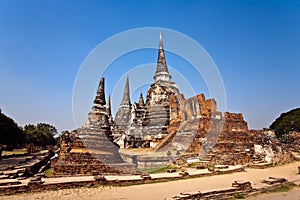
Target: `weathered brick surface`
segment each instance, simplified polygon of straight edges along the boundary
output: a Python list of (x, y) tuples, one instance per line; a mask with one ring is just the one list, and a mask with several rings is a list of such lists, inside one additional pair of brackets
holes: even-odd
[(107, 109), (105, 106), (104, 78), (101, 78), (93, 106), (86, 122), (81, 129), (71, 133), (65, 132), (62, 137), (61, 146), (60, 157), (54, 168), (54, 175), (79, 175), (96, 173), (103, 174), (109, 174), (135, 173), (135, 165), (126, 163), (122, 159), (118, 151), (119, 147), (113, 143), (113, 139), (108, 119)]

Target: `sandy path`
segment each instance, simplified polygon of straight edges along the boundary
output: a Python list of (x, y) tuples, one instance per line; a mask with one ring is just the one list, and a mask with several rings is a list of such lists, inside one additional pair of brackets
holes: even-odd
[(229, 188), (234, 180), (250, 180), (253, 186), (255, 187), (263, 185), (261, 181), (268, 178), (269, 176), (278, 177), (283, 177), (289, 180), (300, 180), (300, 175), (297, 175), (297, 168), (300, 164), (300, 162), (294, 162), (294, 163), (267, 169), (248, 169), (244, 172), (205, 177), (159, 183), (129, 186), (123, 187), (110, 187), (88, 188), (68, 189), (53, 191), (46, 191), (42, 193), (38, 193), (20, 194), (8, 196), (0, 196), (0, 199), (13, 200), (27, 199), (34, 200), (32, 199), (41, 200), (64, 200), (68, 199), (75, 200), (111, 200), (115, 199), (130, 200), (157, 200), (166, 198), (168, 199), (175, 195), (185, 191), (200, 191), (225, 188)]
[(260, 194), (260, 195), (247, 198), (247, 200), (284, 200), (282, 199), (291, 200), (300, 200), (300, 188), (298, 187), (296, 188), (294, 188), (294, 189), (287, 192), (274, 193), (266, 194)]

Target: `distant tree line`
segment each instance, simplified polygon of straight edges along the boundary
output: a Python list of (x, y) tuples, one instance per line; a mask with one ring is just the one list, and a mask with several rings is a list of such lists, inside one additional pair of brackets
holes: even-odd
[(300, 108), (297, 108), (285, 113), (283, 113), (270, 125), (270, 129), (274, 130), (277, 137), (281, 142), (285, 142), (287, 143), (291, 142), (289, 136), (289, 132), (291, 131), (295, 131), (300, 132)]
[(25, 135), (25, 143), (31, 143), (37, 146), (55, 145), (56, 143), (56, 141), (54, 137), (57, 133), (57, 131), (55, 127), (51, 125), (44, 123), (39, 123), (36, 125), (31, 125), (33, 124), (25, 125), (23, 130)]
[(24, 143), (24, 133), (13, 120), (5, 115), (1, 112), (0, 113), (0, 144), (9, 145), (20, 145)]
[(57, 140), (54, 138), (57, 133), (57, 132), (56, 128), (52, 125), (44, 123), (39, 123), (35, 125), (29, 124), (24, 126), (24, 128), (18, 127), (18, 125), (14, 122), (15, 121), (4, 114), (3, 114), (0, 109), (0, 145), (3, 145), (15, 147), (24, 147), (28, 144), (32, 144), (36, 146), (56, 145)]

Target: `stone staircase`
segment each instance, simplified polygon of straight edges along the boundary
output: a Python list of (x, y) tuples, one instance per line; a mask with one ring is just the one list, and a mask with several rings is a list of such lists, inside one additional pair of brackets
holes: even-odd
[(168, 135), (164, 138), (163, 138), (161, 142), (157, 144), (154, 148), (154, 150), (160, 150), (162, 149), (172, 141), (176, 134), (179, 126), (180, 125), (180, 121), (177, 121), (177, 122), (170, 124), (169, 128), (168, 129)]
[(197, 135), (199, 121), (197, 120), (190, 120), (188, 121), (184, 121), (177, 124), (176, 123), (177, 128), (177, 132), (175, 128), (170, 134), (169, 132), (169, 137), (165, 139), (165, 143), (161, 149), (162, 150), (181, 151), (185, 151), (190, 147), (194, 140)]

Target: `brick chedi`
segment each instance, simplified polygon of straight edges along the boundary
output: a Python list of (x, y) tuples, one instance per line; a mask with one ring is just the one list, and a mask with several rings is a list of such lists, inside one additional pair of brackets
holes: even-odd
[(126, 132), (128, 130), (130, 121), (131, 113), (131, 103), (130, 98), (129, 83), (129, 79), (127, 75), (124, 91), (123, 98), (118, 111), (117, 112), (115, 118), (115, 122), (117, 125), (120, 131)]
[(104, 78), (101, 78), (93, 106), (83, 127), (77, 130), (77, 135), (72, 138), (65, 136), (61, 144), (62, 147), (59, 162), (55, 169), (55, 175), (77, 175), (97, 173), (102, 174), (110, 174), (135, 173), (135, 166), (127, 163), (123, 161), (118, 151), (119, 147), (111, 141), (113, 141), (112, 133), (110, 129), (108, 113), (107, 112), (104, 89)]
[(170, 99), (171, 95), (175, 95), (179, 94), (178, 86), (170, 79), (172, 78), (169, 73), (167, 65), (164, 51), (162, 38), (162, 34), (160, 32), (160, 37), (158, 55), (156, 71), (154, 77), (153, 76), (154, 81), (147, 93), (146, 100), (146, 104), (145, 106), (146, 110), (145, 117), (143, 121), (144, 131), (149, 135), (155, 138), (160, 137), (164, 137), (167, 133), (167, 128), (169, 124), (170, 116), (169, 110), (170, 108)]
[[(147, 92), (145, 103), (142, 93), (138, 102), (131, 104), (129, 86), (129, 80), (127, 75), (123, 98), (115, 118), (115, 122), (121, 132), (122, 131), (126, 136), (125, 142), (133, 144), (126, 147), (137, 147), (141, 146), (137, 143), (143, 143), (143, 141), (148, 141), (143, 146), (149, 146), (149, 141), (155, 139), (160, 139), (168, 135), (167, 130), (170, 120), (169, 112), (170, 108), (170, 102), (169, 100), (171, 96), (179, 94), (178, 86), (172, 81), (172, 77), (169, 73), (166, 61), (163, 45), (162, 34), (160, 34), (159, 46), (156, 70), (153, 78), (154, 82)], [(120, 135), (117, 139), (120, 145)]]
[(95, 96), (94, 104), (91, 111), (88, 115), (88, 119), (81, 129), (79, 129), (79, 136), (86, 147), (91, 152), (102, 162), (107, 163), (116, 163), (123, 162), (118, 152), (118, 146), (112, 143), (113, 139), (111, 130), (110, 129), (109, 121), (106, 107), (105, 106), (106, 102), (105, 98), (104, 85), (104, 78), (101, 78), (96, 97)]

